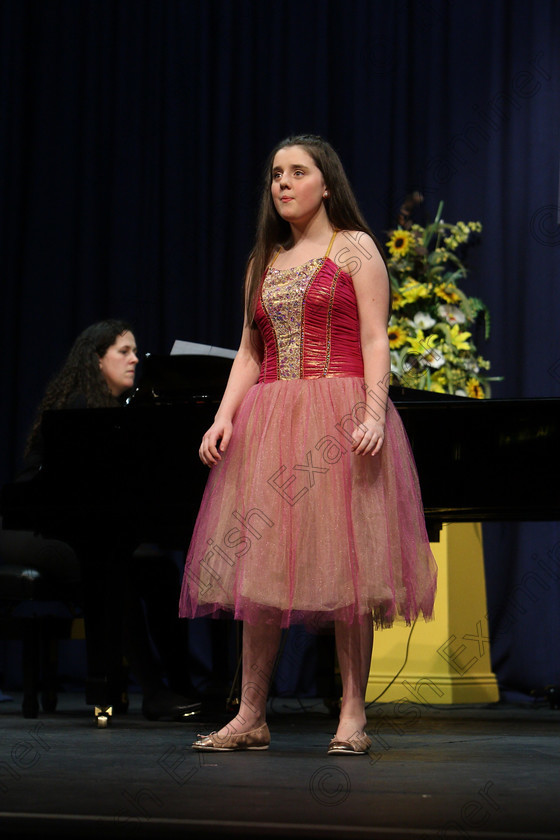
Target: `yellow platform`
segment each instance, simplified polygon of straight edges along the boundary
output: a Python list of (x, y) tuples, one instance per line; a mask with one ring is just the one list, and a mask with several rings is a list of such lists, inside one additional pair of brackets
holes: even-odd
[[(443, 525), (439, 542), (430, 544), (438, 566), (438, 587), (433, 621), (426, 622), (420, 617), (413, 628), (399, 625), (375, 633), (372, 662), (365, 702), (393, 703), (403, 701), (436, 705), (497, 702), (499, 698), (498, 685), (491, 668), (481, 525), (477, 523)], [(402, 667), (401, 673), (389, 687), (390, 682)], [(406, 665), (402, 668), (409, 645)]]

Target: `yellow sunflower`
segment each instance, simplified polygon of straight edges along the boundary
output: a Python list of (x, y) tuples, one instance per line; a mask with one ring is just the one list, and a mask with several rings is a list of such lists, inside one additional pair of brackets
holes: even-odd
[(409, 231), (397, 229), (392, 232), (389, 240), (386, 244), (392, 257), (402, 257), (406, 255), (414, 243), (414, 236)]
[(404, 298), (400, 291), (392, 291), (392, 310), (397, 310), (403, 307), (407, 302)]
[(453, 290), (453, 285), (443, 283), (435, 287), (435, 293), (438, 297), (451, 304), (457, 304), (461, 302), (461, 298), (459, 294)]
[(483, 388), (480, 382), (475, 378), (470, 378), (466, 384), (467, 396), (472, 398), (483, 399), (485, 395)]
[(407, 339), (407, 334), (400, 326), (396, 325), (388, 325), (388, 331), (389, 345), (391, 350), (399, 349), (401, 347), (406, 343)]

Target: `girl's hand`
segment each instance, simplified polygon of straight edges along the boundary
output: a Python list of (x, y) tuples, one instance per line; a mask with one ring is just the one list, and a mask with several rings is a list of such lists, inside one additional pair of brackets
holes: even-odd
[(211, 467), (221, 460), (221, 454), (225, 453), (232, 435), (233, 425), (230, 421), (220, 420), (216, 420), (204, 435), (199, 450), (199, 456), (201, 460), (206, 466)]
[(373, 456), (380, 452), (384, 441), (384, 424), (373, 420), (363, 420), (362, 425), (355, 429), (352, 435), (354, 442), (351, 450), (358, 455), (365, 455), (370, 454)]

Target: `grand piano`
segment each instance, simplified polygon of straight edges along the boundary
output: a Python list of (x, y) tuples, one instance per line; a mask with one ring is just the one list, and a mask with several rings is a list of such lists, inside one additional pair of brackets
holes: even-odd
[[(111, 531), (125, 535), (129, 544), (156, 543), (163, 548), (186, 550), (208, 473), (198, 458), (198, 443), (213, 419), (226, 382), (232, 360), (210, 355), (146, 356), (143, 362), (143, 372), (137, 388), (123, 408), (45, 412), (43, 420), (44, 466), (35, 480), (5, 485), (2, 496), (3, 528), (32, 530), (44, 536), (71, 542), (92, 527), (92, 514)], [(463, 522), (557, 520), (560, 516), (560, 486), (552, 479), (560, 462), (560, 399), (500, 399), (476, 400), (395, 387), (389, 393), (405, 425), (417, 463), (429, 539), (437, 540), (442, 523)], [(86, 695), (86, 701), (102, 709), (110, 702), (96, 680)]]

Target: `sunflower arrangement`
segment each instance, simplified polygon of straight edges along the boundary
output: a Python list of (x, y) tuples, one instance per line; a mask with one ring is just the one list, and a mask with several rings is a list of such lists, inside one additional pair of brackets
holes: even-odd
[(480, 222), (445, 223), (441, 218), (443, 205), (441, 201), (434, 222), (424, 227), (411, 222), (405, 204), (401, 210), (398, 227), (388, 232), (387, 246), (389, 253), (388, 265), (393, 297), (392, 313), (388, 327), (391, 361), (392, 382), (413, 388), (476, 398), (490, 397), (490, 378), (485, 374), (491, 365), (477, 353), (472, 332), (476, 322), (483, 320), (486, 339), (489, 334), (490, 322), (488, 309), (480, 299), (466, 296), (457, 283), (467, 277), (467, 271), (461, 257), (478, 237), (482, 229)]

